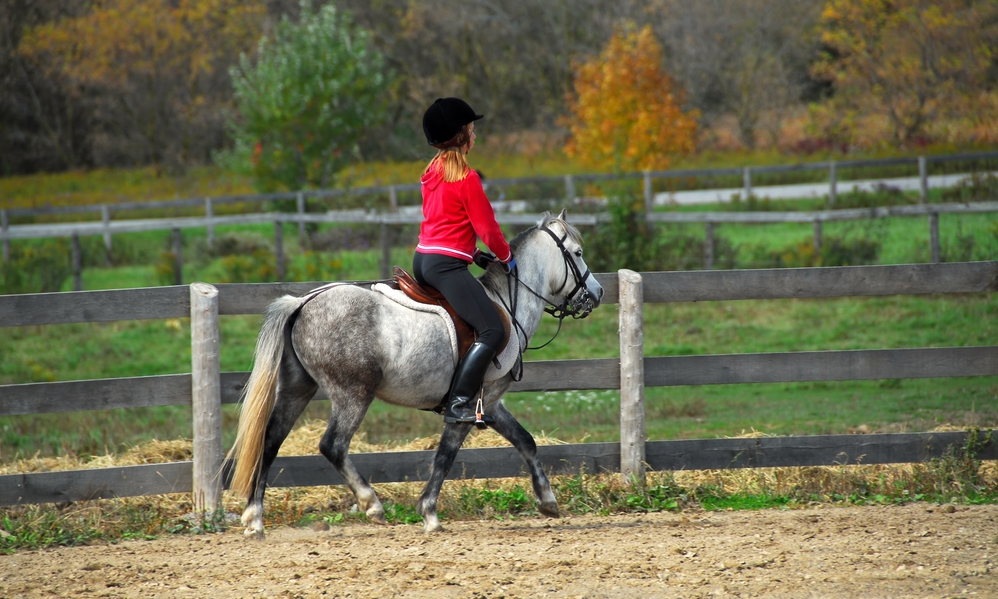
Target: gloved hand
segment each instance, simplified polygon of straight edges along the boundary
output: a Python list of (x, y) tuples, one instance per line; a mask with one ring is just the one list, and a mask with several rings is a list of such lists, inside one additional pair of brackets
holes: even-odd
[(479, 250), (474, 253), (473, 260), (475, 264), (484, 270), (493, 262), (496, 260), (496, 256), (491, 253)]
[(509, 262), (502, 264), (503, 269), (506, 274), (510, 274), (516, 267), (516, 261), (515, 257), (511, 257)]

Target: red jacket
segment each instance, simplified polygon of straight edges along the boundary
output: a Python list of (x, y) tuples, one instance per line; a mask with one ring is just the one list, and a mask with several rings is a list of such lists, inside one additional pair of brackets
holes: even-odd
[(423, 202), (422, 207), (424, 219), (422, 223), (416, 250), (425, 254), (443, 254), (463, 259), (470, 263), (477, 249), (476, 242), (479, 237), (503, 264), (513, 258), (509, 246), (496, 220), (493, 208), (484, 192), (479, 175), (473, 169), (464, 180), (456, 182), (444, 182), (441, 168), (436, 168), (425, 174), (421, 180)]

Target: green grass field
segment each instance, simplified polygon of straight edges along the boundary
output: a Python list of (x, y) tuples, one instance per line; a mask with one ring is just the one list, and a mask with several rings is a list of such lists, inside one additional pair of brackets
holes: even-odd
[[(645, 346), (647, 356), (828, 350), (991, 345), (998, 334), (998, 298), (993, 293), (972, 295), (721, 302), (645, 305)], [(755, 431), (770, 434), (811, 434), (859, 431), (919, 431), (945, 424), (989, 427), (998, 424), (998, 377), (650, 388), (646, 390), (648, 439), (730, 436)], [(0, 328), (0, 383), (17, 383), (177, 373), (190, 371), (189, 323), (186, 319)], [(89, 455), (115, 452), (148, 439), (190, 438), (191, 430), (190, 408), (174, 407), (9, 417), (0, 419), (0, 462), (33, 455)], [(529, 430), (569, 441), (602, 441), (618, 439), (619, 396), (614, 390), (553, 393), (519, 393), (507, 395), (506, 404)], [(584, 321), (568, 321), (555, 341), (543, 350), (527, 353), (527, 360), (573, 359), (617, 356), (617, 314), (615, 305), (606, 305)], [(388, 443), (437, 434), (441, 428), (439, 416), (375, 404), (361, 430), (370, 442)], [(222, 371), (249, 370), (259, 316), (222, 317)], [(328, 401), (312, 403), (305, 418), (328, 418)], [(226, 406), (225, 438), (230, 441), (234, 430), (236, 406)], [(545, 320), (535, 339), (544, 341), (555, 333), (556, 321)]]
[[(979, 295), (726, 302), (645, 306), (645, 343), (648, 356), (819, 350), (992, 345), (998, 331), (998, 301), (992, 293)], [(973, 378), (656, 388), (646, 389), (649, 439), (663, 439), (736, 435), (755, 430), (767, 434), (807, 434), (873, 431), (928, 430), (939, 425), (994, 426), (998, 421), (998, 378)], [(189, 326), (187, 319), (0, 329), (0, 384), (190, 372)], [(0, 463), (31, 455), (90, 455), (115, 452), (149, 439), (190, 438), (190, 408), (172, 407), (0, 418)], [(576, 392), (508, 395), (507, 404), (529, 430), (570, 441), (617, 439), (618, 395), (613, 391)], [(162, 271), (170, 245), (168, 231), (114, 236), (114, 268), (106, 268), (100, 238), (84, 239), (84, 290), (156, 286), (173, 280)], [(881, 265), (929, 261), (927, 219), (913, 217), (824, 224), (825, 239), (860, 237), (882, 242)], [(616, 306), (604, 306), (585, 321), (567, 321), (560, 336), (544, 350), (526, 354), (530, 361), (617, 356)], [(998, 219), (994, 214), (941, 215), (940, 228), (944, 261), (994, 259), (998, 254)], [(809, 224), (717, 225), (714, 233), (737, 249), (737, 267), (752, 267), (757, 249), (776, 250), (807, 242), (813, 234)], [(371, 442), (390, 442), (437, 434), (442, 426), (437, 416), (375, 404), (361, 430)], [(24, 196), (52, 197), (73, 186), (80, 193), (95, 193), (122, 184), (126, 190), (141, 189), (143, 173), (106, 173), (79, 181), (70, 175), (47, 182), (18, 181)], [(222, 317), (222, 370), (249, 370), (260, 317)], [(203, 231), (184, 231), (184, 281), (224, 282), (228, 274), (223, 259), (208, 254)], [(337, 251), (335, 271), (322, 278), (367, 280), (379, 276), (378, 251)], [(493, 165), (494, 176), (565, 173), (568, 163), (521, 160)], [(233, 234), (267, 245), (274, 238), (272, 225), (216, 229), (217, 238)], [(284, 238), (291, 268), (300, 268), (305, 258), (297, 244), (296, 227), (286, 225)], [(389, 165), (373, 165), (355, 178), (369, 182), (397, 182)], [(175, 193), (197, 190), (212, 177), (199, 171), (187, 182), (175, 182)], [(409, 266), (415, 236), (393, 250), (392, 262)], [(660, 229), (678, 235), (703, 236), (702, 225), (677, 225)], [(305, 418), (327, 418), (328, 402), (314, 402)], [(225, 432), (228, 443), (234, 431), (235, 406), (227, 406)], [(545, 321), (536, 339), (542, 341), (554, 334), (555, 321)], [(813, 209), (812, 202), (781, 202), (777, 209)], [(15, 248), (43, 245), (35, 241), (15, 243)], [(231, 189), (240, 183), (224, 180), (216, 184)], [(700, 206), (681, 209), (716, 210), (723, 206)], [(68, 278), (61, 289), (72, 289)], [(781, 157), (765, 157), (769, 164)]]

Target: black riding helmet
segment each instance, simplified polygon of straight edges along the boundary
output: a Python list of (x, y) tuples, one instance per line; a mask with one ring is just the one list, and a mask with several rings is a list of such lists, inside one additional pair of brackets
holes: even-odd
[(422, 123), (423, 129), (429, 145), (436, 145), (448, 142), (461, 132), (462, 126), (485, 116), (476, 113), (464, 100), (455, 97), (437, 98), (424, 113)]

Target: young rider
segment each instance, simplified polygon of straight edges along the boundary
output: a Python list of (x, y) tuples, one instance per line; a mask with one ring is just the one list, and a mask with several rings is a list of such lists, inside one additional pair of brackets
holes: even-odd
[[(502, 321), (480, 282), (468, 271), (471, 261), (484, 268), (497, 259), (508, 274), (515, 266), (515, 260), (496, 220), (493, 209), (484, 192), (479, 175), (469, 167), (466, 156), (475, 143), (474, 122), (482, 117), (460, 98), (438, 98), (424, 113), (422, 124), (428, 143), (439, 151), (426, 167), (421, 179), (424, 217), (413, 262), (413, 271), (417, 282), (434, 287), (442, 293), (458, 314), (476, 330), (477, 338), (457, 367), (448, 393), (444, 416), (446, 423), (472, 423), (476, 421), (474, 398), (481, 387), (487, 370), (503, 340), (504, 330)], [(478, 239), (482, 240), (492, 253), (482, 252), (475, 246)]]

